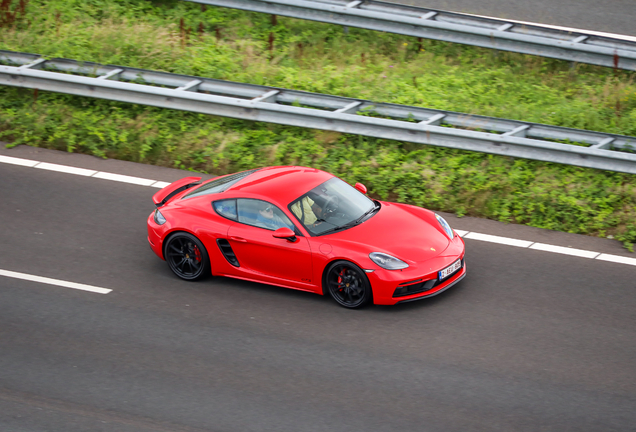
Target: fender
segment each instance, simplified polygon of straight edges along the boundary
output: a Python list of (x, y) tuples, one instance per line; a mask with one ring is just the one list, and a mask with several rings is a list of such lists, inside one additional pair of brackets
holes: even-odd
[(196, 185), (200, 184), (201, 177), (186, 177), (170, 184), (159, 191), (153, 195), (152, 199), (156, 207), (158, 208), (164, 205), (173, 197), (177, 194)]

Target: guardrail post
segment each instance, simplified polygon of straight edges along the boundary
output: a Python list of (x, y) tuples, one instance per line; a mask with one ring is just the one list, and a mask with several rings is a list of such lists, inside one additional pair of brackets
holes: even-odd
[(184, 21), (183, 17), (181, 18), (180, 19), (180, 30), (181, 44), (182, 48), (185, 48), (185, 30)]
[[(269, 38), (269, 39), (270, 62), (273, 58), (273, 53), (275, 36), (273, 31), (270, 31)], [(274, 28), (277, 24), (277, 15), (273, 14), (271, 16), (271, 24)]]

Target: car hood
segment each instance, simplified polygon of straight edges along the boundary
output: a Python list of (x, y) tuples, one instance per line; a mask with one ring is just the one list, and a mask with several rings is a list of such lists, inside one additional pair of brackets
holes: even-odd
[(422, 208), (402, 204), (381, 202), (381, 209), (372, 217), (360, 224), (347, 230), (319, 237), (325, 242), (355, 245), (368, 248), (368, 252), (384, 252), (410, 263), (416, 263), (436, 257), (449, 246), (450, 240), (441, 227), (433, 212)]

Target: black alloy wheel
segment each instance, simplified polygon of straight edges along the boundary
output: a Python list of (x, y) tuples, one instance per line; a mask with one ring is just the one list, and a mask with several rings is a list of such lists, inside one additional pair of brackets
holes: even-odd
[(372, 293), (369, 281), (365, 274), (359, 267), (352, 263), (347, 261), (336, 261), (329, 266), (325, 276), (325, 283), (329, 293), (338, 304), (347, 308), (358, 308), (370, 302), (372, 298)]
[(199, 279), (208, 274), (209, 274), (209, 260), (207, 252), (202, 243), (194, 236), (188, 233), (182, 232), (171, 235), (165, 244), (164, 256), (172, 271), (179, 277), (185, 280), (191, 281)]

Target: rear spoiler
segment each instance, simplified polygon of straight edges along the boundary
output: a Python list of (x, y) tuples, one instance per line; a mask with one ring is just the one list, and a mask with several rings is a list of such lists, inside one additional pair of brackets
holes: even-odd
[(181, 192), (196, 185), (200, 184), (201, 177), (187, 177), (172, 183), (159, 191), (153, 195), (152, 199), (157, 208), (161, 207), (169, 201), (172, 197)]

